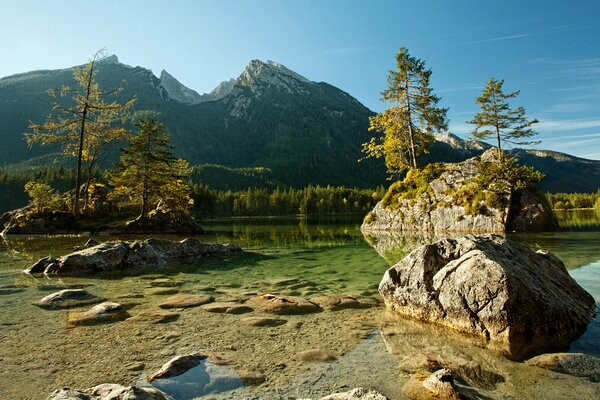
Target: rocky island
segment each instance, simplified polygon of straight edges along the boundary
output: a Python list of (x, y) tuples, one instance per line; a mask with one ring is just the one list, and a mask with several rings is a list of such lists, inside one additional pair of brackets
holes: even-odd
[(441, 163), (431, 164), (421, 170), (416, 169), (409, 172), (404, 180), (396, 183), (391, 186), (385, 196), (365, 218), (361, 228), (364, 232), (381, 231), (470, 232), (540, 231), (555, 230), (558, 226), (550, 206), (544, 196), (529, 185), (515, 188), (506, 180), (497, 178), (494, 169), (497, 152), (491, 148), (480, 156), (471, 158), (459, 163)]

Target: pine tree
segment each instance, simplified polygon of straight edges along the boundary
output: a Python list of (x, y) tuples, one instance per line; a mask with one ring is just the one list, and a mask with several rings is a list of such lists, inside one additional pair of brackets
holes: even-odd
[(418, 168), (418, 154), (428, 151), (428, 145), (434, 140), (432, 130), (447, 130), (446, 108), (437, 108), (440, 98), (434, 95), (430, 85), (431, 69), (426, 69), (424, 61), (410, 56), (406, 48), (401, 48), (396, 56), (397, 71), (390, 71), (388, 75), (388, 88), (382, 92), (382, 100), (389, 102), (389, 107), (384, 112), (370, 118), (370, 125), (369, 130), (383, 133), (380, 137), (374, 137), (368, 142), (363, 144), (363, 151), (367, 157), (385, 158), (388, 174), (397, 175), (406, 169)]
[(162, 124), (158, 123), (152, 116), (144, 119), (140, 119), (136, 124), (139, 129), (139, 133), (131, 139), (129, 147), (122, 149), (120, 160), (117, 171), (110, 174), (109, 181), (114, 187), (111, 197), (136, 206), (140, 207), (139, 219), (147, 218), (152, 208), (156, 210), (162, 209), (175, 214), (188, 213), (193, 203), (191, 196), (191, 189), (184, 179), (191, 173), (187, 161), (176, 159), (172, 153), (173, 147), (170, 143), (170, 136)]
[(123, 91), (122, 86), (103, 92), (96, 81), (97, 65), (107, 55), (104, 49), (96, 53), (92, 59), (83, 67), (74, 69), (73, 74), (77, 87), (73, 88), (65, 86), (59, 89), (50, 89), (46, 92), (54, 99), (59, 92), (60, 97), (72, 96), (72, 105), (66, 106), (57, 101), (51, 102), (52, 109), (57, 115), (49, 114), (43, 123), (30, 123), (29, 127), (33, 133), (26, 133), (25, 137), (29, 145), (36, 143), (47, 144), (59, 143), (63, 145), (63, 150), (66, 154), (77, 158), (77, 168), (75, 189), (74, 215), (78, 216), (80, 212), (80, 205), (83, 163), (86, 163), (87, 179), (88, 183), (85, 190), (86, 199), (94, 164), (98, 159), (102, 151), (108, 144), (125, 138), (128, 133), (124, 128), (113, 125), (119, 122), (123, 123), (128, 109), (135, 103), (135, 97), (131, 98), (122, 104), (115, 101), (108, 103), (104, 99)]
[(538, 134), (531, 129), (532, 125), (539, 122), (537, 119), (528, 119), (525, 115), (525, 110), (522, 106), (512, 110), (507, 100), (517, 97), (520, 92), (516, 91), (508, 93), (504, 93), (502, 87), (505, 80), (497, 80), (491, 77), (483, 91), (482, 95), (475, 100), (481, 107), (482, 112), (475, 114), (473, 120), (466, 122), (475, 125), (472, 135), (478, 139), (496, 138), (496, 145), (498, 152), (498, 162), (503, 163), (505, 158), (501, 143), (508, 143), (520, 145), (528, 145), (540, 143), (536, 141), (517, 140), (531, 137)]

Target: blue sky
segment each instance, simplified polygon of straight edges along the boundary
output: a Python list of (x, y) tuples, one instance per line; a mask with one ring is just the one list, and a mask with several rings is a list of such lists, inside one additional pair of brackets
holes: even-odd
[(379, 101), (379, 94), (386, 85), (386, 72), (394, 66), (394, 56), (400, 46), (408, 47), (412, 55), (424, 59), (433, 70), (432, 85), (442, 99), (441, 105), (449, 107), (450, 131), (465, 137), (471, 128), (464, 123), (478, 110), (474, 100), (490, 76), (505, 80), (506, 90), (522, 90), (514, 105), (524, 105), (529, 115), (542, 121), (536, 126), (542, 143), (539, 148), (556, 150), (587, 158), (600, 159), (600, 0), (551, 1), (429, 1), (283, 0), (155, 1), (0, 0), (0, 77), (36, 69), (56, 69), (83, 63), (98, 49), (105, 47), (127, 64), (144, 66), (159, 74), (164, 68), (183, 83), (201, 93), (211, 90), (221, 81), (238, 76), (250, 59), (275, 60), (312, 80), (328, 82), (348, 92), (374, 111), (381, 111), (385, 105)]

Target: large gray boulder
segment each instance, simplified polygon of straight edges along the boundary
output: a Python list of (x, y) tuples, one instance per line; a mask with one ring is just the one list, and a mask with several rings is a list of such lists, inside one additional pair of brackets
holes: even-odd
[(193, 238), (188, 238), (181, 241), (173, 241), (152, 238), (130, 242), (107, 242), (73, 252), (58, 258), (50, 257), (45, 257), (39, 260), (24, 272), (29, 274), (43, 272), (47, 274), (72, 275), (81, 275), (122, 270), (138, 266), (157, 266), (173, 260), (187, 258), (224, 255), (241, 252), (241, 247), (231, 244), (209, 244), (203, 243)]
[(489, 340), (490, 346), (510, 358), (518, 359), (543, 352), (568, 348), (570, 342), (581, 335), (590, 321), (595, 317), (595, 302), (593, 297), (583, 289), (572, 279), (561, 261), (551, 253), (540, 251), (536, 252), (496, 235), (467, 236), (456, 239), (443, 239), (416, 249), (386, 272), (378, 288), (388, 308), (400, 314), (439, 324)]
[(57, 389), (47, 397), (47, 400), (172, 400), (172, 397), (157, 389), (152, 387), (126, 386), (115, 384), (102, 384), (86, 390), (76, 390), (68, 388)]
[(427, 167), (415, 178), (416, 171), (404, 181), (392, 185), (386, 195), (366, 217), (361, 227), (363, 232), (382, 231), (460, 232), (477, 233), (501, 233), (507, 231), (545, 231), (557, 229), (558, 225), (547, 200), (532, 188), (511, 191), (506, 189), (483, 187), (478, 183), (477, 178), (484, 164), (496, 162), (494, 149), (478, 157), (471, 158), (460, 163), (435, 164)]

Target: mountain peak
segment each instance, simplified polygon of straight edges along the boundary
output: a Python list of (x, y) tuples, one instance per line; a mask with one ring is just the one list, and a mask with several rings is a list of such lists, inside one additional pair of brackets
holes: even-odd
[(113, 54), (112, 55), (105, 57), (99, 60), (100, 63), (107, 64), (118, 64), (119, 62), (117, 55)]
[(182, 84), (165, 70), (163, 69), (160, 75), (160, 86), (165, 90), (168, 97), (172, 99), (188, 105), (196, 104), (203, 101), (202, 96), (195, 91)]
[(266, 62), (255, 60), (251, 60), (236, 82), (241, 86), (253, 87), (257, 84), (263, 84), (281, 86), (289, 91), (300, 83), (314, 83), (301, 75), (291, 70), (279, 63), (270, 60)]

